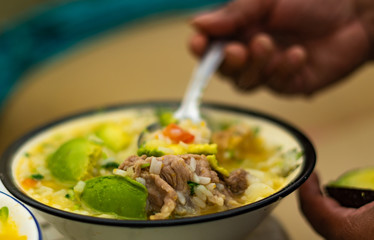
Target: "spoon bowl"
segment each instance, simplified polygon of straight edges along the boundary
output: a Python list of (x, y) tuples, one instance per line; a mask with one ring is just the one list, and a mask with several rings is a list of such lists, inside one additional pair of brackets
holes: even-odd
[[(203, 57), (201, 61), (195, 70), (190, 80), (189, 85), (185, 93), (184, 97), (180, 106), (175, 112), (173, 116), (176, 120), (180, 120), (189, 119), (196, 123), (201, 121), (202, 119), (200, 112), (200, 107), (202, 95), (204, 90), (212, 76), (216, 71), (221, 63), (224, 57), (224, 51), (223, 51), (225, 44), (223, 41), (217, 41), (213, 42)], [(139, 135), (138, 142), (138, 146), (141, 146), (144, 141), (145, 133), (153, 132), (161, 128), (161, 126), (158, 122), (148, 125), (147, 128)]]

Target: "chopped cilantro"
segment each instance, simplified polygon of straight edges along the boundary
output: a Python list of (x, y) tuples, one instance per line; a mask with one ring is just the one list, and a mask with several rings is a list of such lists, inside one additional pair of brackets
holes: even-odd
[(76, 199), (75, 198), (75, 195), (73, 190), (71, 189), (70, 188), (65, 196), (65, 198), (72, 200)]
[(190, 194), (192, 197), (195, 193), (195, 192), (194, 188), (199, 185), (198, 183), (190, 181), (187, 181), (188, 186), (189, 184), (190, 190)]
[(23, 154), (25, 155), (24, 156), (28, 158), (29, 156), (30, 158), (30, 154), (27, 152)]
[(31, 178), (35, 180), (40, 180), (44, 179), (44, 176), (38, 173), (39, 174), (33, 174), (32, 173)]
[(118, 168), (119, 166), (119, 164), (115, 162), (109, 162), (105, 164), (100, 167), (107, 169), (111, 169)]

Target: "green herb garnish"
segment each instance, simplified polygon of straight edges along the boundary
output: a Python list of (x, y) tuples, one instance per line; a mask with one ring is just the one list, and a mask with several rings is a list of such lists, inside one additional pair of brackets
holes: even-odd
[(195, 193), (195, 189), (194, 188), (199, 185), (198, 183), (190, 181), (187, 181), (188, 186), (189, 184), (190, 190), (190, 194), (192, 197)]
[(31, 178), (35, 180), (40, 180), (44, 179), (44, 176), (40, 174), (33, 174), (32, 173)]
[(109, 162), (105, 164), (100, 167), (107, 169), (111, 169), (118, 168), (119, 166), (119, 164), (115, 162)]

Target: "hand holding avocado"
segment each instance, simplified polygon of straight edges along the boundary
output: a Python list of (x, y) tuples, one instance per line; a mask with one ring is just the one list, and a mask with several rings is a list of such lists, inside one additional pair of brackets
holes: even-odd
[(316, 231), (322, 236), (327, 239), (334, 240), (356, 239), (365, 240), (373, 239), (374, 233), (374, 202), (371, 202), (359, 208), (348, 208), (341, 206), (338, 202), (331, 198), (322, 194), (319, 184), (319, 180), (317, 174), (313, 173), (310, 177), (299, 189), (299, 201), (302, 212), (308, 220), (314, 229)]

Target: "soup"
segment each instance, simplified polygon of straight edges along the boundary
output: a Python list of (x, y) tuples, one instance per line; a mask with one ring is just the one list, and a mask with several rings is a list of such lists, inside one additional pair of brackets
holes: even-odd
[[(204, 122), (194, 123), (188, 120), (180, 121), (173, 119), (170, 111), (157, 109), (130, 109), (112, 113), (102, 113), (70, 121), (46, 131), (23, 148), (23, 155), (19, 157), (15, 172), (18, 184), (27, 195), (49, 206), (62, 210), (85, 215), (108, 218), (144, 220), (157, 220), (190, 217), (223, 211), (255, 202), (267, 197), (280, 190), (290, 182), (301, 163), (300, 147), (292, 141), (278, 141), (273, 129), (260, 121), (249, 120), (239, 114), (235, 115), (213, 111), (205, 111)], [(159, 122), (161, 127), (155, 130), (143, 132), (153, 122)]]

